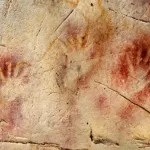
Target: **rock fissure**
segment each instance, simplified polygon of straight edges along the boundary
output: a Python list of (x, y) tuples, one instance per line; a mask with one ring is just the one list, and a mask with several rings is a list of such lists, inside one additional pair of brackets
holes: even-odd
[(74, 11), (74, 9), (69, 12), (69, 13), (62, 21), (56, 28), (53, 33), (53, 35), (56, 31), (57, 33), (57, 31), (62, 25), (69, 17)]
[(6, 16), (6, 19), (9, 12), (9, 10), (11, 6), (11, 5), (13, 2), (13, 0), (8, 0), (8, 2), (6, 4), (6, 9), (4, 15), (5, 18)]
[(109, 10), (115, 13), (120, 14), (121, 14), (121, 15), (134, 20), (138, 21), (143, 23), (150, 24), (150, 21), (142, 20), (144, 19), (139, 19), (135, 17), (125, 14), (121, 12), (119, 12), (111, 8), (108, 8)]
[(15, 141), (11, 140), (13, 141), (9, 140), (11, 141), (8, 140), (6, 141), (0, 141), (0, 143), (4, 143), (17, 144), (21, 144), (25, 145), (28, 144), (41, 146), (50, 147), (58, 148), (60, 150), (89, 150), (87, 148), (77, 149), (70, 149), (61, 147), (59, 144), (49, 143), (46, 142), (40, 143), (29, 141)]
[(93, 135), (93, 133), (92, 128), (90, 132), (90, 137), (91, 141), (95, 144), (103, 144), (109, 146), (118, 146), (121, 145), (117, 142), (107, 138), (101, 136), (97, 136)]
[(150, 114), (150, 111), (145, 108), (142, 106), (134, 102), (127, 97), (123, 95), (123, 94), (118, 91), (114, 89), (113, 89), (105, 84), (99, 81), (94, 81), (97, 83), (106, 87), (112, 91), (116, 93), (131, 103), (143, 110), (149, 114)]

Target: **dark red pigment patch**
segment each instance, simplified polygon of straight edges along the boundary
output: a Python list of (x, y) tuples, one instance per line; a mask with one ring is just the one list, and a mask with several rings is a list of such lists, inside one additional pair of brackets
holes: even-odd
[[(146, 81), (149, 78), (150, 74), (150, 36), (148, 35), (144, 35), (134, 40), (128, 44), (122, 47), (124, 47), (122, 53), (118, 61), (118, 62), (117, 66), (116, 64), (112, 71), (112, 79), (116, 82), (114, 83), (120, 86), (124, 85), (128, 85), (130, 81), (129, 82), (129, 77), (131, 76), (135, 77), (138, 71), (142, 71), (145, 76), (144, 77)], [(130, 71), (133, 70), (133, 72)]]
[(112, 75), (115, 76), (119, 75), (118, 76), (118, 78), (116, 80), (117, 84), (123, 84), (125, 80), (126, 81), (128, 79), (129, 73), (129, 65), (127, 61), (127, 57), (128, 56), (125, 55), (121, 56), (119, 60), (119, 64), (118, 68), (112, 71)]
[[(9, 78), (16, 78), (21, 76), (22, 78), (23, 83), (28, 83), (29, 79), (29, 76), (26, 74), (24, 74), (25, 69), (26, 69), (31, 66), (31, 65), (25, 62), (19, 61), (19, 58), (16, 58), (18, 57), (10, 53), (2, 53), (4, 54), (0, 54), (0, 83), (2, 84)], [(15, 72), (17, 69), (17, 74), (15, 74)]]
[(10, 64), (12, 69), (10, 71), (10, 76), (14, 75), (13, 74), (14, 69), (16, 62), (16, 61), (13, 55), (9, 54), (1, 54), (0, 57), (0, 67), (1, 71), (5, 78), (9, 77), (8, 76), (9, 70), (8, 69)]
[[(150, 82), (149, 84), (150, 78), (150, 35), (145, 34), (141, 36), (132, 41), (128, 41), (130, 42), (128, 44), (123, 46), (122, 52), (118, 60), (118, 62), (115, 66), (112, 71), (112, 78), (115, 82), (115, 84), (122, 87), (122, 86), (127, 87), (130, 85), (132, 81), (136, 80), (137, 74), (138, 72), (142, 72), (145, 82), (146, 83), (144, 88), (141, 90), (133, 94), (133, 96), (129, 97), (131, 101), (141, 106), (143, 106), (150, 98)], [(126, 105), (119, 113), (118, 111), (118, 116), (123, 120), (132, 120), (133, 122), (134, 116), (133, 114), (138, 111), (139, 108), (135, 105), (130, 103), (131, 104)], [(136, 77), (134, 78), (130, 79), (128, 78), (131, 76)]]

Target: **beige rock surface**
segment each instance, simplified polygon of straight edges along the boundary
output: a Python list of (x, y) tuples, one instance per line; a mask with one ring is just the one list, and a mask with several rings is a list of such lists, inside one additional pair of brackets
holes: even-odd
[(148, 150), (150, 146), (149, 142), (150, 138), (150, 60), (150, 39), (149, 0), (130, 1), (128, 0), (37, 0), (0, 0), (0, 87), (0, 150), (85, 150)]

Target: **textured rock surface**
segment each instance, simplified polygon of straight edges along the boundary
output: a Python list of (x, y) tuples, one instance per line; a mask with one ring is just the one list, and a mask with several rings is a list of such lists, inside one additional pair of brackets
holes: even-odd
[(0, 150), (71, 150), (75, 149), (80, 150), (130, 150), (149, 149), (150, 131), (150, 53), (150, 19), (149, 0), (64, 0), (0, 0), (0, 95)]

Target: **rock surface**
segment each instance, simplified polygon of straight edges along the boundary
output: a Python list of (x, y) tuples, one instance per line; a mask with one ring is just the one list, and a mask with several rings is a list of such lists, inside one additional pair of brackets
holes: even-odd
[(106, 150), (146, 150), (150, 149), (150, 81), (150, 0), (85, 0), (0, 0), (0, 67), (0, 150)]

